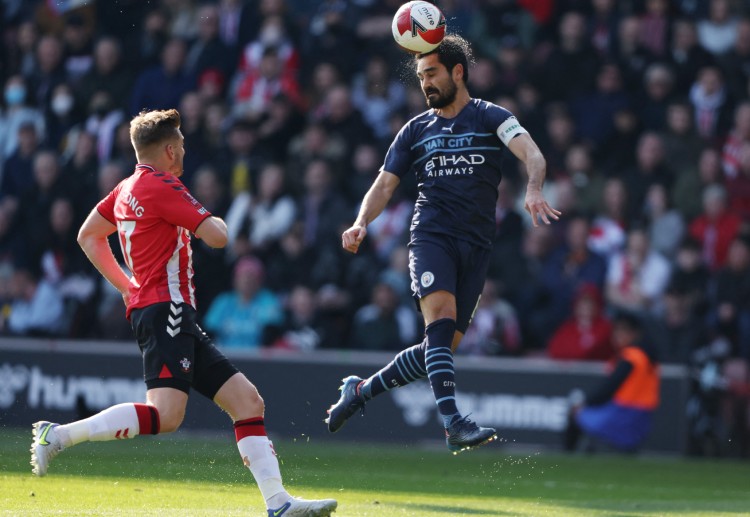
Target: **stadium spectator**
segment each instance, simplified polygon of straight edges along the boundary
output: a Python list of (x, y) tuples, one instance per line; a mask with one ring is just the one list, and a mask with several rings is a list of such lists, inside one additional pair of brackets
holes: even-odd
[(348, 204), (338, 191), (329, 165), (325, 160), (317, 159), (309, 163), (304, 171), (304, 195), (299, 199), (297, 209), (297, 217), (304, 225), (304, 233), (305, 245), (320, 247), (339, 243), (337, 231), (351, 212)]
[(409, 227), (409, 217), (413, 211), (413, 202), (400, 193), (394, 195), (390, 203), (383, 211), (379, 218), (370, 224), (368, 232), (375, 252), (380, 260), (385, 262), (396, 247), (404, 244), (407, 240), (407, 235)]
[(693, 313), (690, 295), (671, 287), (666, 290), (663, 299), (663, 313), (657, 316), (651, 316), (647, 318), (645, 326), (645, 333), (649, 342), (653, 344), (656, 350), (656, 354), (661, 363), (671, 363), (689, 365), (696, 351), (709, 341), (704, 322)]
[(693, 106), (697, 132), (701, 137), (708, 141), (723, 137), (727, 130), (730, 123), (731, 100), (722, 74), (719, 68), (715, 66), (707, 66), (700, 70), (689, 92), (689, 97)]
[(55, 36), (49, 34), (41, 37), (36, 47), (36, 67), (28, 77), (29, 89), (29, 99), (32, 104), (41, 108), (48, 106), (54, 88), (66, 81), (65, 71), (63, 61), (63, 50), (62, 42)]
[(417, 322), (416, 315), (411, 306), (400, 304), (400, 300), (394, 288), (385, 282), (379, 282), (372, 288), (370, 303), (361, 308), (354, 314), (352, 334), (355, 337), (352, 344), (353, 348), (365, 350), (400, 350), (417, 339)]
[(663, 184), (655, 183), (647, 191), (644, 208), (644, 217), (648, 230), (649, 240), (653, 249), (668, 259), (673, 259), (678, 246), (686, 231), (685, 220), (679, 212), (673, 209), (668, 190)]
[(165, 45), (161, 53), (160, 64), (145, 70), (139, 75), (135, 83), (130, 99), (129, 112), (134, 115), (146, 108), (151, 109), (167, 109), (173, 106), (179, 106), (181, 98), (185, 93), (194, 89), (196, 78), (185, 71), (186, 45), (181, 39), (171, 39)]
[(645, 68), (652, 62), (654, 58), (650, 51), (640, 41), (641, 28), (639, 18), (633, 15), (624, 17), (620, 20), (615, 43), (614, 56), (623, 74), (624, 81), (627, 91), (638, 91), (642, 84), (642, 79)]
[[(67, 194), (67, 182), (61, 176), (61, 170), (57, 154), (49, 150), (40, 150), (34, 155), (33, 164), (33, 186), (20, 198), (19, 209), (19, 222), (23, 227), (40, 229), (45, 227), (49, 218), (50, 209), (54, 200)], [(30, 246), (34, 247), (45, 241), (42, 232), (31, 232), (26, 238)]]
[(609, 139), (596, 149), (595, 155), (602, 170), (607, 172), (607, 175), (619, 174), (635, 166), (636, 149), (641, 136), (638, 117), (632, 108), (617, 111), (614, 116), (614, 133)]
[(149, 10), (142, 19), (142, 28), (140, 32), (134, 32), (133, 36), (140, 36), (134, 41), (127, 41), (126, 48), (138, 48), (139, 52), (131, 54), (127, 52), (124, 57), (128, 62), (128, 66), (138, 70), (148, 67), (157, 67), (163, 54), (163, 51), (169, 39), (168, 28), (168, 20), (165, 12), (161, 9), (156, 8)]
[(47, 114), (46, 120), (47, 134), (46, 145), (52, 148), (64, 151), (68, 143), (67, 139), (75, 139), (75, 136), (69, 133), (73, 128), (81, 125), (75, 116), (74, 112), (75, 106), (75, 99), (71, 87), (66, 83), (62, 83), (54, 89)]
[(725, 54), (719, 57), (719, 61), (728, 80), (729, 87), (734, 98), (741, 99), (747, 96), (747, 86), (750, 79), (750, 19), (744, 18), (737, 23), (737, 35), (733, 47)]
[(381, 156), (378, 148), (373, 144), (360, 144), (354, 148), (350, 167), (351, 173), (344, 176), (345, 184), (345, 192), (348, 199), (361, 199), (366, 192), (379, 171)]
[(727, 189), (720, 185), (714, 184), (705, 187), (702, 194), (703, 212), (690, 223), (689, 228), (690, 235), (701, 243), (703, 262), (714, 272), (724, 265), (730, 244), (737, 235), (741, 224), (741, 219), (729, 209)]
[(285, 302), (284, 322), (278, 327), (278, 336), (273, 341), (271, 346), (275, 348), (301, 352), (310, 352), (322, 346), (325, 341), (326, 334), (322, 319), (318, 313), (317, 301), (313, 290), (303, 285), (297, 285), (291, 291)]
[(565, 176), (565, 156), (570, 146), (576, 143), (575, 136), (575, 125), (567, 109), (561, 104), (555, 104), (549, 108), (547, 115), (545, 127), (546, 131), (542, 145), (543, 151), (547, 160), (547, 169), (551, 179), (555, 179)]
[(329, 132), (346, 140), (351, 145), (373, 142), (374, 135), (365, 122), (361, 113), (354, 105), (352, 100), (351, 91), (347, 86), (339, 84), (333, 87), (327, 92), (319, 120)]
[(24, 125), (33, 124), (37, 139), (40, 143), (44, 139), (45, 131), (45, 121), (41, 112), (29, 106), (29, 97), (26, 83), (21, 76), (15, 75), (10, 77), (5, 81), (4, 96), (5, 109), (0, 115), (0, 148), (3, 152), (0, 156), (3, 161), (9, 158), (16, 150), (19, 144), (19, 132)]
[(733, 355), (750, 362), (750, 240), (746, 235), (733, 239), (728, 250), (726, 264), (717, 272), (710, 290), (710, 319), (713, 328), (730, 339), (734, 345)]
[[(572, 11), (564, 14), (560, 21), (558, 34), (559, 38), (559, 45), (555, 45), (537, 72), (545, 99), (552, 100), (567, 101), (575, 96), (591, 90), (598, 65), (598, 56), (587, 40), (586, 27), (586, 18), (579, 12)], [(555, 81), (543, 80), (554, 76)]]
[(588, 243), (590, 249), (608, 259), (623, 248), (626, 240), (626, 233), (631, 219), (628, 214), (628, 192), (623, 181), (619, 178), (615, 177), (606, 180), (601, 198), (599, 202), (599, 209), (592, 222)]
[(22, 19), (18, 25), (16, 40), (6, 41), (7, 45), (7, 58), (8, 70), (14, 70), (22, 76), (27, 77), (31, 75), (36, 66), (36, 59), (35, 50), (39, 36), (39, 31), (37, 25), (31, 19)]
[(411, 291), (411, 285), (409, 274), (409, 264), (408, 249), (403, 245), (393, 249), (388, 259), (388, 264), (380, 273), (377, 280), (380, 283), (385, 283), (392, 287), (400, 300), (399, 305), (408, 305), (413, 303), (413, 297)]
[(639, 41), (651, 54), (657, 58), (662, 58), (666, 52), (670, 29), (669, 12), (669, 4), (668, 0), (645, 0), (645, 12), (640, 16), (639, 25), (640, 30)]
[(9, 281), (8, 277), (17, 264), (24, 264), (29, 263), (27, 255), (27, 247), (20, 227), (15, 223), (13, 211), (7, 207), (0, 203), (0, 273), (4, 281)]
[(14, 210), (18, 203), (28, 192), (33, 186), (33, 160), (39, 145), (39, 139), (37, 131), (33, 123), (29, 122), (19, 126), (17, 138), (18, 144), (16, 149), (4, 162), (2, 169), (2, 183), (0, 183), (0, 201), (4, 204), (10, 204)]
[(511, 304), (501, 296), (500, 287), (496, 281), (489, 278), (486, 281), (471, 324), (462, 340), (461, 347), (457, 350), (457, 354), (478, 356), (519, 355), (522, 351), (522, 340), (519, 321), (515, 310)]
[(190, 40), (194, 38), (198, 32), (198, 29), (201, 13), (196, 6), (194, 0), (162, 0), (161, 4), (169, 21), (169, 26), (168, 30), (171, 36), (186, 40)]
[(296, 286), (310, 283), (316, 289), (322, 286), (313, 280), (313, 270), (317, 261), (317, 252), (314, 248), (305, 246), (304, 239), (304, 227), (302, 222), (296, 222), (288, 232), (280, 238), (279, 242), (269, 253), (267, 272), (267, 284), (274, 292), (287, 294)]
[(257, 31), (257, 24), (259, 20), (253, 10), (252, 4), (239, 0), (220, 0), (219, 5), (219, 32), (223, 43), (232, 49), (239, 49), (250, 40), (252, 34)]
[(74, 12), (66, 17), (62, 34), (64, 46), (64, 67), (68, 84), (73, 85), (77, 84), (91, 68), (94, 62), (93, 55), (93, 24), (81, 14)]
[(286, 152), (287, 162), (287, 167), (290, 177), (290, 185), (295, 192), (301, 192), (303, 188), (305, 168), (314, 160), (321, 159), (331, 164), (334, 170), (339, 170), (343, 165), (349, 146), (346, 139), (336, 134), (332, 134), (320, 123), (313, 122), (306, 125), (302, 133), (293, 138), (290, 142)]
[(262, 341), (264, 330), (268, 325), (279, 325), (283, 318), (282, 306), (277, 296), (271, 291), (264, 287), (264, 266), (257, 258), (247, 256), (238, 260), (234, 267), (233, 278), (233, 291), (220, 294), (213, 301), (206, 314), (204, 321), (206, 329), (214, 335), (218, 345), (223, 347), (244, 348), (248, 349), (257, 348), (264, 344)]
[(675, 74), (675, 92), (682, 97), (687, 96), (691, 85), (699, 70), (713, 62), (713, 57), (698, 43), (697, 29), (694, 22), (686, 18), (674, 20), (672, 31), (672, 43), (668, 53), (669, 62)]
[(636, 154), (636, 166), (624, 172), (623, 177), (626, 186), (628, 203), (627, 212), (628, 219), (637, 218), (643, 211), (648, 190), (655, 184), (660, 184), (670, 188), (674, 180), (674, 173), (669, 166), (668, 160), (665, 154), (664, 143), (660, 135), (654, 132), (646, 132), (639, 138)]
[(734, 112), (734, 123), (723, 145), (721, 157), (722, 167), (726, 178), (731, 179), (738, 176), (740, 167), (740, 155), (743, 144), (750, 144), (750, 101), (746, 101), (737, 105)]
[(63, 301), (59, 292), (47, 281), (41, 278), (39, 273), (31, 269), (22, 267), (15, 270), (11, 280), (11, 287), (12, 301), (10, 309), (10, 314), (5, 322), (5, 332), (15, 335), (56, 336), (61, 336), (66, 327)]
[(319, 61), (329, 62), (346, 77), (351, 77), (357, 58), (357, 46), (356, 27), (350, 22), (354, 6), (335, 0), (324, 0), (317, 3), (317, 10), (310, 19), (307, 31), (303, 36), (303, 57), (312, 62)]
[[(517, 92), (523, 80), (529, 76), (531, 67), (527, 58), (527, 54), (520, 40), (513, 36), (506, 36), (500, 41), (500, 45), (495, 54), (495, 66), (488, 70), (492, 75), (486, 74), (484, 84), (480, 84), (478, 88), (472, 83), (472, 91), (478, 91), (477, 95), (486, 98), (494, 98), (494, 90), (503, 95), (512, 95)], [(470, 84), (475, 75), (473, 71), (470, 77)], [(493, 81), (488, 83), (487, 78)]]
[(667, 291), (686, 300), (689, 313), (701, 319), (705, 316), (706, 309), (707, 289), (710, 277), (709, 272), (701, 258), (701, 246), (696, 240), (690, 237), (685, 237), (678, 248), (670, 278)]
[(182, 97), (179, 108), (181, 116), (181, 131), (184, 137), (186, 149), (190, 149), (183, 162), (183, 174), (180, 179), (186, 184), (191, 185), (198, 168), (208, 160), (209, 152), (205, 141), (204, 128), (205, 105), (198, 92), (187, 92)]
[(683, 100), (676, 100), (669, 103), (666, 108), (666, 128), (660, 133), (664, 146), (664, 150), (675, 176), (675, 183), (679, 183), (684, 176), (693, 176), (703, 147), (703, 142), (695, 130), (691, 105)]
[(580, 286), (585, 283), (594, 285), (599, 289), (603, 288), (608, 266), (604, 258), (591, 250), (587, 242), (591, 225), (585, 216), (578, 214), (569, 214), (564, 243), (553, 252), (545, 262), (541, 274), (541, 280), (545, 294), (546, 304), (537, 308), (530, 317), (541, 344), (546, 345), (551, 335), (572, 313), (575, 295)]
[(615, 255), (610, 260), (608, 266), (605, 293), (605, 297), (608, 307), (615, 311), (624, 311), (636, 314), (643, 317), (650, 313), (657, 314), (660, 308), (660, 299), (666, 288), (670, 274), (670, 263), (662, 256), (652, 249), (647, 232), (643, 229), (637, 227), (629, 230), (625, 250)]
[(666, 127), (667, 109), (673, 97), (675, 77), (673, 72), (667, 65), (657, 62), (648, 66), (644, 74), (644, 92), (637, 101), (637, 111), (642, 129), (649, 131), (661, 131)]
[(259, 148), (264, 149), (270, 161), (282, 163), (286, 161), (289, 142), (295, 137), (304, 125), (303, 112), (283, 94), (278, 94), (271, 99), (270, 104), (263, 117), (259, 120), (257, 134)]
[(615, 0), (593, 0), (592, 5), (593, 11), (590, 16), (588, 29), (590, 36), (592, 46), (596, 49), (600, 56), (611, 56), (615, 44), (617, 28), (617, 24), (619, 17), (617, 6)]
[(267, 253), (290, 229), (295, 220), (296, 208), (294, 201), (285, 188), (285, 170), (280, 164), (268, 163), (262, 167), (259, 174), (257, 194), (241, 193), (234, 198), (226, 218), (230, 243), (235, 254), (243, 255), (243, 247), (247, 247), (246, 251), (263, 254)]
[(719, 151), (711, 147), (702, 147), (697, 162), (697, 168), (690, 168), (683, 171), (678, 177), (672, 190), (672, 194), (675, 206), (687, 220), (691, 221), (701, 214), (703, 209), (702, 196), (703, 190), (710, 185), (720, 185), (724, 183), (724, 175), (721, 165), (721, 157)]
[(729, 199), (730, 211), (737, 215), (745, 222), (750, 221), (750, 142), (745, 142), (740, 149), (740, 167), (738, 173), (735, 177), (727, 179), (726, 184)]
[(582, 435), (598, 440), (620, 451), (634, 451), (643, 444), (650, 431), (653, 414), (659, 404), (660, 369), (652, 346), (641, 339), (641, 323), (632, 316), (621, 314), (616, 317), (613, 323), (613, 345), (618, 355), (612, 364), (611, 373), (594, 390), (582, 397), (578, 395), (572, 406), (564, 439), (565, 450), (575, 450)]
[(547, 355), (554, 359), (577, 360), (610, 360), (614, 353), (611, 343), (612, 324), (604, 312), (604, 301), (599, 288), (592, 284), (583, 283), (579, 287), (573, 301), (572, 315), (557, 328), (551, 338), (547, 347)]
[(351, 97), (352, 103), (362, 115), (375, 137), (382, 140), (389, 136), (388, 127), (388, 118), (391, 113), (400, 109), (405, 105), (406, 95), (404, 85), (392, 78), (387, 61), (381, 56), (374, 56), (368, 60), (363, 72), (354, 77)]
[[(523, 268), (522, 249), (522, 243), (524, 239), (524, 224), (522, 215), (518, 211), (522, 209), (516, 206), (517, 196), (517, 188), (508, 178), (504, 178), (498, 187), (498, 197), (495, 210), (495, 219), (496, 229), (488, 272), (488, 277), (498, 281), (505, 289), (506, 293), (514, 293), (518, 283), (517, 268)], [(510, 266), (512, 263), (515, 267)]]
[(617, 65), (613, 63), (606, 63), (601, 66), (596, 76), (596, 89), (590, 92), (584, 92), (573, 98), (571, 105), (571, 112), (575, 121), (577, 136), (586, 141), (598, 145), (610, 138), (614, 130), (614, 114), (629, 105), (629, 97), (623, 88), (621, 73)]
[(269, 49), (274, 49), (279, 62), (280, 76), (296, 78), (300, 64), (300, 56), (290, 35), (287, 31), (286, 23), (282, 15), (272, 14), (262, 19), (257, 38), (250, 42), (243, 48), (237, 68), (238, 73), (242, 75), (257, 75), (261, 68), (263, 59)]
[(701, 44), (706, 50), (715, 55), (721, 55), (726, 53), (733, 45), (737, 37), (737, 20), (732, 14), (731, 6), (729, 0), (710, 0), (709, 14), (708, 19), (701, 20), (698, 24), (698, 37)]
[(264, 50), (257, 67), (239, 71), (233, 80), (232, 95), (233, 113), (235, 117), (256, 121), (266, 114), (271, 100), (276, 96), (283, 95), (298, 109), (303, 109), (303, 100), (300, 86), (293, 71), (284, 69), (284, 64), (277, 47), (269, 47)]
[(327, 93), (335, 86), (342, 83), (343, 79), (339, 70), (334, 64), (326, 61), (319, 61), (309, 73), (305, 92), (306, 104), (310, 113), (314, 117), (319, 117), (323, 113), (325, 100)]
[(265, 161), (265, 154), (257, 148), (257, 128), (251, 123), (244, 120), (236, 120), (231, 124), (226, 137), (226, 145), (222, 147), (218, 156), (214, 158), (217, 168), (222, 174), (222, 181), (228, 189), (231, 197), (235, 197), (242, 192), (253, 191), (258, 187), (255, 183), (258, 171)]
[(122, 62), (122, 48), (119, 40), (109, 36), (103, 36), (97, 42), (94, 49), (94, 61), (93, 65), (78, 83), (75, 88), (79, 106), (87, 106), (90, 99), (98, 92), (105, 92), (117, 107), (124, 110), (128, 108), (128, 101), (133, 84), (132, 73), (126, 69)]

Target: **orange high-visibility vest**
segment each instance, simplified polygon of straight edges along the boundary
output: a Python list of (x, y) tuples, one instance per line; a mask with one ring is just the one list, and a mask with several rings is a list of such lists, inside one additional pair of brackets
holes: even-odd
[(637, 409), (652, 410), (659, 405), (659, 389), (660, 383), (659, 366), (653, 363), (641, 348), (629, 346), (621, 350), (620, 357), (633, 365), (633, 369), (614, 395), (613, 401), (620, 405)]

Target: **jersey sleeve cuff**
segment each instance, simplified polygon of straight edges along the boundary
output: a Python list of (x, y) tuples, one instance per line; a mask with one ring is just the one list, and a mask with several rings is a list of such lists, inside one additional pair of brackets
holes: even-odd
[(199, 227), (202, 223), (204, 221), (212, 216), (211, 212), (206, 211), (206, 213), (201, 216), (196, 222), (196, 223), (192, 229), (190, 229), (191, 233), (195, 234), (195, 233)]
[(114, 225), (117, 226), (116, 221), (113, 220), (108, 217), (104, 214), (102, 212), (99, 207), (96, 207), (97, 211), (99, 214), (100, 215), (109, 222)]

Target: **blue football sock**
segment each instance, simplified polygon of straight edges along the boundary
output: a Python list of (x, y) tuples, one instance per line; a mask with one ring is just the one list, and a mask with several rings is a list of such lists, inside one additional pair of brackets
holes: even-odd
[(455, 376), (453, 358), (451, 347), (456, 328), (455, 319), (443, 318), (432, 323), (426, 327), (427, 343), (425, 358), (426, 370), (439, 411), (443, 419), (445, 428), (449, 427), (452, 422), (460, 416), (457, 408), (455, 396)]
[(367, 400), (393, 388), (404, 386), (419, 379), (424, 378), (427, 374), (425, 367), (425, 360), (426, 340), (420, 343), (402, 351), (388, 365), (360, 384), (359, 393)]

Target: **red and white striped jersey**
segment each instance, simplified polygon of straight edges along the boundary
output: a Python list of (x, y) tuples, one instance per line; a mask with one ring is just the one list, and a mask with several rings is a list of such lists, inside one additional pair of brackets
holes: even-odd
[(124, 258), (132, 274), (129, 291), (130, 299), (126, 314), (128, 319), (132, 310), (161, 302), (188, 303), (195, 308), (195, 300), (190, 233), (194, 233), (200, 223), (211, 215), (189, 192), (179, 179), (171, 174), (158, 171), (149, 165), (137, 164), (133, 175), (120, 182), (96, 207), (99, 213), (106, 219), (116, 225)]

